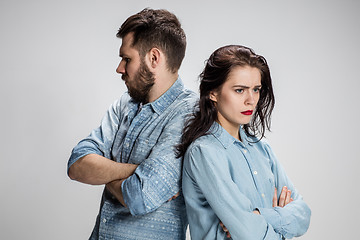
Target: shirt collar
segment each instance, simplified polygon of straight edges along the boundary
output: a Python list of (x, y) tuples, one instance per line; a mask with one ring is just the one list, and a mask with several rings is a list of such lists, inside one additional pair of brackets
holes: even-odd
[(256, 137), (252, 137), (247, 135), (243, 127), (241, 125), (239, 132), (240, 136), (242, 140), (242, 143), (245, 145), (251, 145), (257, 141)]
[(241, 137), (242, 141), (242, 142), (230, 135), (221, 125), (216, 122), (214, 122), (210, 129), (211, 134), (222, 144), (225, 149), (229, 147), (232, 144), (236, 142), (246, 145), (252, 145), (253, 141), (249, 136), (248, 137), (242, 127), (240, 127), (239, 133)]
[(180, 95), (184, 88), (184, 85), (179, 76), (178, 78), (172, 86), (163, 94), (157, 99), (154, 101), (150, 103), (149, 103), (155, 112), (160, 115), (169, 105), (173, 103), (176, 98)]

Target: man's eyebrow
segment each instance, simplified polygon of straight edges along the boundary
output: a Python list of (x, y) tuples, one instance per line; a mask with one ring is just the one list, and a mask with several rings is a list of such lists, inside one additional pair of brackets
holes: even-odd
[(124, 54), (123, 53), (120, 49), (119, 52), (119, 56), (122, 57), (123, 57)]

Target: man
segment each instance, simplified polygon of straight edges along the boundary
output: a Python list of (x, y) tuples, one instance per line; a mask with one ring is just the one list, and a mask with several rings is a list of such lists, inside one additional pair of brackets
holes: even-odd
[(79, 142), (73, 150), (68, 163), (68, 173), (70, 178), (87, 184), (98, 185), (105, 184), (99, 213), (90, 239), (185, 239), (187, 223), (184, 201), (181, 191), (181, 170), (182, 160), (175, 157), (175, 145), (179, 143), (185, 118), (191, 113), (197, 98), (193, 92), (185, 89), (182, 82), (178, 76), (178, 70), (185, 54), (186, 38), (183, 30), (176, 16), (165, 10), (144, 9), (140, 12), (128, 18), (122, 25), (116, 36), (123, 39), (120, 51), (121, 60), (117, 69), (129, 91), (110, 107), (98, 128), (94, 129), (88, 137)]

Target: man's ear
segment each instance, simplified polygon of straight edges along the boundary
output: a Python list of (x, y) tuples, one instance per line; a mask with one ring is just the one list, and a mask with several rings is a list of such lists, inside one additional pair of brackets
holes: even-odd
[(210, 100), (214, 101), (212, 102), (217, 102), (217, 94), (218, 96), (217, 92), (211, 91), (209, 95)]
[(157, 48), (156, 49), (155, 47), (151, 49), (148, 53), (148, 58), (150, 62), (150, 66), (153, 68), (156, 68), (160, 62), (160, 61), (163, 56), (162, 52)]

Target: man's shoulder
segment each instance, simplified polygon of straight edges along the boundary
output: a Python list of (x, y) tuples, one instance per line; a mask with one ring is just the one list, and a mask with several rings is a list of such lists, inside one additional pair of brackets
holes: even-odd
[(196, 104), (199, 98), (199, 97), (196, 93), (189, 89), (184, 88), (177, 98), (173, 103), (177, 109), (182, 108), (188, 111), (189, 110), (193, 111), (194, 107)]

